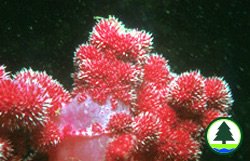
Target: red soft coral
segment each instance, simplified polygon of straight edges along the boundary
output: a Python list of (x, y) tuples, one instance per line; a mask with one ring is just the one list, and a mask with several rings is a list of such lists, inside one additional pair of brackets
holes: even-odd
[(132, 62), (134, 63), (138, 61), (143, 61), (143, 58), (145, 54), (149, 53), (152, 47), (152, 41), (151, 34), (149, 34), (144, 31), (133, 30), (125, 29), (123, 25), (123, 24), (113, 17), (108, 18), (110, 19), (101, 19), (94, 28), (92, 33), (91, 34), (90, 39), (90, 43), (94, 46), (98, 49), (98, 50), (106, 52), (104, 54), (116, 56), (115, 57), (120, 60)]
[(8, 73), (6, 73), (5, 68), (7, 68), (3, 65), (1, 66), (0, 67), (0, 80), (3, 79), (10, 79)]
[(136, 135), (137, 139), (137, 145), (136, 143), (137, 148), (136, 149), (140, 152), (150, 151), (148, 150), (153, 149), (154, 149), (158, 141), (159, 136), (161, 127), (162, 124), (160, 119), (156, 116), (151, 114), (152, 113), (145, 112), (147, 113), (142, 113), (136, 117), (135, 116), (134, 121), (132, 125), (133, 129), (133, 133)]
[(169, 102), (172, 106), (178, 110), (184, 110), (188, 113), (196, 114), (200, 114), (206, 110), (206, 98), (204, 92), (205, 82), (204, 84), (205, 79), (201, 76), (199, 72), (187, 72), (182, 74), (178, 77), (173, 80), (170, 85), (169, 98)]
[(51, 106), (51, 100), (44, 89), (40, 87), (37, 83), (33, 82), (27, 82), (19, 80), (11, 81), (10, 79), (5, 81), (0, 81), (0, 118), (1, 116), (0, 122), (3, 128), (10, 130), (22, 129), (31, 131), (38, 127), (42, 127), (48, 118), (47, 113), (47, 108)]
[(221, 78), (214, 77), (206, 79), (205, 84), (205, 93), (207, 98), (207, 105), (209, 109), (216, 109), (222, 112), (227, 112), (229, 111), (231, 106), (232, 106), (233, 101), (231, 93), (228, 84)]
[[(134, 89), (141, 81), (141, 70), (140, 66), (127, 63), (117, 60), (113, 61), (109, 59), (102, 57), (95, 58), (94, 56), (89, 56), (92, 54), (96, 54), (97, 50), (90, 46), (82, 46), (79, 50), (75, 56), (75, 63), (77, 69), (73, 76), (75, 83), (75, 88), (72, 95), (76, 95), (82, 91), (83, 92), (87, 90), (90, 95), (97, 101), (103, 103), (105, 102), (108, 96), (112, 94), (114, 98), (121, 100), (127, 104), (133, 102), (134, 98), (134, 92), (133, 94)], [(77, 89), (81, 89), (80, 91)]]
[(33, 69), (26, 70), (28, 69), (23, 69), (15, 75), (14, 76), (14, 81), (20, 81), (28, 83), (33, 83), (42, 88), (43, 88), (48, 95), (48, 96), (51, 100), (51, 105), (47, 110), (49, 116), (53, 118), (56, 114), (58, 110), (67, 103), (69, 102), (70, 98), (70, 96), (68, 92), (64, 89), (63, 88), (61, 84), (55, 80), (53, 80), (51, 76), (47, 75), (46, 72), (41, 72), (31, 70)]
[(0, 160), (5, 161), (9, 160), (13, 155), (12, 153), (13, 151), (12, 145), (11, 145), (10, 141), (0, 137)]
[(193, 140), (188, 132), (181, 130), (174, 130), (167, 126), (165, 126), (162, 131), (160, 135), (160, 140), (161, 144), (158, 148), (158, 160), (173, 160), (177, 161), (198, 160), (201, 154), (200, 148), (198, 143)]
[[(152, 37), (149, 33), (135, 29), (128, 29), (117, 19), (111, 16), (107, 19), (101, 18), (91, 32), (88, 43), (80, 45), (74, 56), (75, 71), (72, 75), (74, 82), (74, 87), (72, 93), (72, 99), (67, 91), (55, 80), (44, 72), (24, 69), (15, 75), (13, 79), (5, 71), (5, 67), (0, 65), (0, 125), (1, 137), (8, 140), (7, 144), (2, 144), (8, 146), (14, 152), (1, 154), (1, 145), (0, 149), (0, 157), (4, 156), (4, 160), (47, 160), (49, 155), (49, 159), (54, 161), (69, 160), (105, 160), (110, 161), (114, 160), (155, 161), (173, 160), (177, 161), (198, 160), (201, 154), (200, 149), (204, 143), (204, 130), (211, 121), (222, 116), (227, 116), (233, 102), (228, 85), (220, 78), (214, 77), (205, 79), (198, 71), (186, 72), (178, 75), (171, 72), (167, 62), (162, 56), (155, 54), (150, 54), (152, 47)], [(0, 140), (0, 145), (6, 141)]]
[(110, 130), (113, 134), (117, 134), (128, 133), (132, 131), (132, 125), (131, 127), (132, 120), (132, 116), (130, 114), (124, 113), (116, 113), (112, 115), (111, 116), (109, 122), (107, 126), (108, 130)]
[(126, 134), (122, 135), (117, 138), (110, 143), (109, 144), (107, 148), (106, 156), (106, 160), (109, 161), (123, 161), (130, 160), (135, 148), (136, 136), (132, 134)]
[(153, 83), (157, 85), (158, 86), (166, 86), (169, 82), (171, 78), (170, 75), (170, 69), (168, 65), (167, 66), (167, 61), (162, 57), (158, 55), (151, 55), (147, 60), (144, 66), (144, 81)]
[(37, 132), (35, 132), (32, 134), (31, 141), (31, 145), (35, 150), (40, 152), (42, 153), (46, 153), (51, 149), (57, 145), (61, 140), (62, 137), (60, 133), (58, 127), (52, 122), (50, 121), (46, 123), (46, 125)]

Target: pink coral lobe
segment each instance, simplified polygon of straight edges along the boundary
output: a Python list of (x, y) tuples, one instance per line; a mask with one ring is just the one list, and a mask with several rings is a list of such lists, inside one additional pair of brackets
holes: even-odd
[(66, 106), (62, 108), (59, 118), (58, 126), (60, 131), (64, 133), (64, 138), (60, 144), (56, 148), (50, 152), (50, 160), (59, 161), (66, 158), (67, 159), (72, 158), (76, 159), (80, 159), (84, 158), (88, 160), (104, 160), (106, 151), (107, 144), (110, 139), (110, 135), (108, 130), (106, 130), (110, 117), (116, 113), (120, 112), (124, 113), (129, 113), (129, 109), (122, 102), (118, 102), (117, 108), (113, 109), (109, 98), (104, 104), (100, 104), (96, 102), (87, 94), (87, 99), (82, 102), (78, 102), (77, 96)]

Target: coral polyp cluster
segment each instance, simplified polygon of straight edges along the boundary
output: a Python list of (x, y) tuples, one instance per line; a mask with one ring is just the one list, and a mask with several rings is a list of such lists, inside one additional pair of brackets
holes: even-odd
[[(27, 156), (34, 153), (44, 153), (45, 149), (49, 149), (56, 145), (60, 139), (61, 135), (57, 127), (54, 123), (50, 121), (55, 114), (57, 109), (60, 108), (69, 101), (70, 97), (69, 93), (63, 89), (61, 85), (55, 81), (44, 72), (37, 72), (30, 69), (28, 70), (24, 69), (15, 75), (11, 76), (3, 70), (3, 76), (0, 80), (0, 138), (7, 140), (9, 148), (11, 148), (11, 155), (3, 155), (6, 160), (22, 160)], [(1, 69), (5, 68), (3, 65)]]
[[(177, 161), (190, 160), (199, 160), (202, 153), (201, 149), (204, 144), (204, 132), (208, 124), (214, 119), (222, 116), (229, 117), (230, 112), (233, 101), (231, 93), (227, 83), (222, 78), (216, 77), (206, 78), (198, 71), (189, 71), (179, 74), (173, 73), (164, 57), (155, 53), (151, 53), (153, 48), (153, 39), (151, 34), (137, 29), (128, 29), (117, 19), (113, 17), (106, 18), (100, 18), (90, 34), (89, 42), (78, 47), (74, 55), (74, 61), (75, 71), (72, 75), (74, 82), (71, 93), (64, 90), (60, 84), (44, 72), (36, 72), (24, 69), (20, 72), (12, 76), (5, 72), (5, 66), (0, 67), (0, 121), (1, 125), (0, 144), (0, 154), (6, 160), (13, 157), (29, 160), (33, 160), (48, 155), (49, 160), (53, 161), (70, 160), (104, 160), (108, 161), (129, 160), (137, 161), (150, 160), (154, 161), (173, 160)], [(23, 142), (23, 146), (18, 146), (19, 144), (14, 136), (18, 136)]]

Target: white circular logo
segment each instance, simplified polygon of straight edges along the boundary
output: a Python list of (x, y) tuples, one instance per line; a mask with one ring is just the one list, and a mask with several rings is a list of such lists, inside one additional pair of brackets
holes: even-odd
[(205, 138), (207, 143), (211, 150), (217, 153), (217, 154), (221, 154), (224, 155), (229, 154), (235, 151), (240, 146), (242, 139), (242, 132), (240, 126), (233, 120), (229, 118), (224, 117), (220, 117), (211, 122), (207, 128), (206, 132), (206, 136)]

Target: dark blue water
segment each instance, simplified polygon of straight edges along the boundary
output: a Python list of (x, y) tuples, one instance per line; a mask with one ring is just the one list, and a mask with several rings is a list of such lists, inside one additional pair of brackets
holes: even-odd
[(223, 153), (227, 153), (233, 151), (235, 148), (230, 149), (222, 148), (223, 149), (212, 148), (218, 152)]

